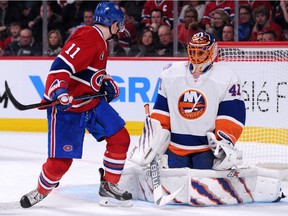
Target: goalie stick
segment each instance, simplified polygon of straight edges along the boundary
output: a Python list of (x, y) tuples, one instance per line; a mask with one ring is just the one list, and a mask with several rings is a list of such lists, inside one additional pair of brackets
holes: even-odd
[[(179, 192), (183, 189), (184, 185), (180, 188), (174, 192), (168, 195), (164, 195), (162, 189), (162, 187), (160, 179), (159, 162), (158, 161), (159, 159), (157, 154), (150, 164), (150, 171), (152, 180), (153, 190), (154, 203), (159, 206), (165, 205), (166, 204), (173, 200)], [(146, 131), (144, 131), (150, 135), (152, 134), (153, 136), (153, 129), (151, 126), (150, 117), (149, 104), (145, 104), (144, 106), (145, 110), (146, 118), (145, 122), (146, 126)]]
[[(54, 101), (50, 101), (38, 103), (26, 105), (24, 105), (17, 101), (15, 97), (13, 95), (8, 85), (7, 81), (5, 81), (5, 90), (6, 94), (16, 109), (23, 111), (23, 110), (27, 110), (37, 108), (45, 108), (51, 106), (56, 105), (60, 103), (59, 100)], [(104, 96), (108, 93), (104, 92), (106, 93), (98, 93), (91, 95), (74, 96), (74, 100), (82, 100), (94, 98)]]

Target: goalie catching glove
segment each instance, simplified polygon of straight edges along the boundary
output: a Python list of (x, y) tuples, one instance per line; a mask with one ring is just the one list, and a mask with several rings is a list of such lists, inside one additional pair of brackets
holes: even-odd
[(112, 101), (114, 99), (118, 97), (120, 92), (118, 87), (116, 83), (114, 81), (110, 75), (106, 75), (103, 80), (102, 83), (100, 90), (100, 92), (102, 92), (106, 93), (106, 95), (105, 97), (108, 103)]
[(59, 100), (60, 103), (54, 106), (59, 110), (64, 111), (69, 109), (72, 105), (73, 97), (68, 95), (68, 86), (66, 82), (62, 80), (60, 82), (57, 78), (51, 85), (49, 89), (48, 94), (49, 98), (53, 101)]
[(209, 145), (215, 157), (214, 162), (213, 169), (216, 170), (228, 170), (241, 164), (242, 162), (242, 152), (237, 150), (229, 137), (224, 132), (220, 131), (218, 131), (218, 135), (221, 139), (222, 140), (217, 140), (214, 133), (210, 132), (207, 132), (207, 136)]

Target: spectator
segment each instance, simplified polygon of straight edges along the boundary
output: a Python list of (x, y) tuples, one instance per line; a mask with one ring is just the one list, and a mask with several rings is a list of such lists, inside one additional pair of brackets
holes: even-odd
[[(27, 28), (29, 22), (34, 20), (36, 17), (40, 15), (40, 9), (42, 5), (42, 1), (16, 1), (22, 13), (22, 21), (21, 19), (22, 24), (22, 28)], [(55, 13), (60, 15), (62, 11), (62, 8), (60, 4), (57, 3), (59, 2), (52, 0), (48, 0), (47, 3), (48, 4), (50, 5), (51, 10)]]
[(269, 1), (265, 0), (264, 1), (258, 0), (240, 0), (239, 2), (239, 6), (244, 5), (248, 5), (251, 9), (252, 11), (256, 8), (260, 6), (264, 6), (268, 9), (270, 13), (272, 12), (273, 8), (271, 2), (273, 1)]
[(252, 16), (252, 11), (249, 5), (248, 4), (246, 5), (240, 5), (239, 8), (239, 26), (238, 30), (239, 41), (250, 41), (251, 39), (252, 31), (254, 24), (254, 22)]
[(263, 32), (262, 37), (262, 41), (275, 41), (276, 39), (276, 35), (274, 31), (273, 30), (269, 30), (265, 32)]
[(275, 22), (281, 26), (283, 31), (282, 30), (281, 40), (286, 41), (288, 40), (288, 1), (286, 0), (280, 0), (280, 5), (279, 3), (278, 11), (276, 11), (275, 18)]
[(257, 33), (260, 31), (265, 32), (269, 30), (273, 30), (275, 32), (277, 41), (281, 39), (280, 38), (282, 33), (282, 28), (276, 23), (269, 19), (270, 17), (269, 11), (265, 6), (261, 6), (259, 7), (258, 7), (253, 10), (253, 16), (255, 23), (252, 33), (252, 41), (255, 41), (257, 37)]
[(157, 9), (153, 9), (150, 16), (150, 23), (145, 23), (147, 24), (143, 27), (146, 28), (150, 28), (151, 31), (153, 31), (153, 36), (155, 39), (155, 43), (158, 43), (159, 39), (158, 32), (159, 26), (167, 24), (164, 21), (163, 14), (162, 10), (155, 8)]
[(130, 50), (128, 55), (131, 56), (141, 57), (146, 56), (158, 56), (158, 55), (155, 50), (155, 46), (154, 42), (153, 31), (152, 31), (148, 28), (147, 28), (143, 30), (140, 36), (137, 44), (132, 46)]
[(126, 11), (127, 10), (123, 7), (121, 7), (121, 9), (124, 14), (124, 18), (125, 30), (122, 32), (118, 32), (119, 44), (122, 48), (129, 48), (131, 45), (132, 44), (136, 43), (136, 37), (137, 33), (134, 20), (130, 18), (129, 20)]
[(178, 26), (178, 39), (182, 44), (186, 46), (191, 39), (193, 35), (203, 30), (199, 27), (198, 16), (198, 14), (196, 9), (190, 6), (186, 8), (184, 16), (184, 23), (180, 23)]
[(125, 49), (119, 44), (119, 40), (118, 36), (115, 36), (113, 39), (113, 56), (118, 56), (123, 57), (127, 56), (126, 53)]
[(135, 1), (127, 1), (124, 6), (126, 10), (128, 16), (130, 16), (134, 18), (137, 23), (138, 26), (140, 22), (141, 24), (141, 15), (145, 2), (146, 1), (141, 1), (137, 0)]
[(184, 5), (181, 10), (179, 17), (179, 23), (184, 23), (184, 19), (185, 11), (188, 7), (192, 7), (196, 9), (198, 16), (198, 22), (201, 23), (204, 12), (206, 5), (205, 6), (205, 1), (190, 0), (188, 4)]
[(29, 28), (28, 23), (36, 18), (39, 14), (40, 8), (42, 4), (42, 1), (18, 1), (18, 5), (20, 9), (21, 13), (22, 16), (21, 21), (22, 28)]
[[(33, 36), (38, 44), (42, 45), (43, 37), (42, 33), (43, 31), (43, 20), (44, 10), (43, 5), (41, 5), (40, 10), (40, 15), (35, 18), (34, 20), (29, 22), (28, 25), (31, 30), (32, 30)], [(62, 26), (63, 26), (62, 20), (61, 16), (53, 12), (50, 5), (48, 3), (47, 5), (47, 30), (48, 32), (54, 29), (58, 29), (61, 33), (63, 37), (64, 35), (64, 31)]]
[(226, 24), (223, 28), (222, 37), (222, 41), (224, 41), (229, 42), (234, 41), (234, 26), (230, 24)]
[(163, 20), (165, 23), (167, 25), (171, 27), (173, 26), (173, 1), (167, 0), (156, 0), (158, 1), (152, 0), (146, 0), (145, 4), (144, 5), (141, 17), (142, 19), (142, 23), (144, 23), (146, 27), (150, 26), (150, 23), (152, 23), (152, 19), (151, 21), (152, 15), (152, 11), (155, 9), (162, 11), (163, 15)]
[[(159, 38), (159, 43), (157, 43), (156, 50), (159, 56), (166, 57), (170, 57), (174, 56), (173, 49), (173, 34), (169, 26), (165, 25), (161, 25), (159, 28), (158, 32)], [(182, 55), (182, 53), (183, 55), (185, 50), (183, 46), (179, 41), (178, 44), (178, 53)]]
[(205, 9), (202, 20), (202, 23), (206, 30), (208, 30), (211, 26), (211, 22), (214, 16), (215, 11), (219, 9), (223, 11), (227, 14), (228, 18), (227, 19), (231, 24), (234, 19), (234, 1), (226, 0), (218, 0), (216, 1), (211, 1), (207, 3)]
[(213, 35), (216, 41), (222, 41), (222, 37), (223, 27), (227, 24), (229, 23), (227, 14), (223, 11), (223, 10), (219, 9), (215, 11), (212, 19), (210, 28), (207, 29), (207, 32)]
[(256, 41), (262, 41), (263, 37), (263, 32), (261, 31), (260, 30), (257, 34)]
[(77, 26), (75, 27), (70, 28), (66, 34), (66, 37), (69, 33), (69, 36), (73, 34), (77, 28), (84, 26), (93, 26), (94, 22), (94, 11), (92, 9), (88, 8), (89, 9), (85, 9), (83, 17), (83, 22)]
[(16, 4), (15, 5), (12, 1), (4, 0), (0, 0), (0, 40), (5, 40), (8, 35), (7, 34), (7, 29), (9, 25), (13, 22), (21, 22), (21, 18), (22, 18), (20, 10), (20, 8), (18, 8)]
[(26, 28), (27, 29), (22, 29), (20, 32), (20, 38), (19, 42), (15, 42), (8, 44), (7, 48), (5, 50), (5, 56), (41, 56), (42, 54), (42, 47), (38, 45), (35, 41), (35, 40), (32, 35), (32, 31), (31, 30)]
[(20, 39), (21, 23), (19, 22), (12, 22), (9, 27), (9, 33), (10, 31), (9, 35), (4, 41), (3, 46), (4, 44), (4, 49), (6, 49), (8, 44), (9, 44), (16, 41), (17, 43)]
[(84, 26), (93, 26), (94, 22), (94, 12), (93, 10), (89, 8), (90, 9), (86, 9), (84, 12), (83, 17), (83, 23), (79, 25)]
[(62, 36), (59, 30), (51, 30), (48, 34), (48, 43), (47, 56), (57, 56), (60, 52), (62, 49), (63, 44), (62, 37)]
[(66, 4), (63, 8), (62, 11), (62, 15), (61, 13), (62, 18), (63, 26), (65, 34), (64, 41), (69, 37), (73, 28), (79, 25), (80, 25), (83, 20), (83, 16), (85, 9), (89, 8), (89, 2), (87, 1), (80, 0), (76, 0), (71, 3)]

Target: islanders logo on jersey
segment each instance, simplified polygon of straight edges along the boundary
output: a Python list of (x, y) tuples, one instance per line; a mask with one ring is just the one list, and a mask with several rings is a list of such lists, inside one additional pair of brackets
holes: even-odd
[(180, 115), (184, 118), (190, 120), (195, 120), (199, 118), (205, 113), (207, 106), (207, 100), (205, 96), (201, 91), (193, 89), (189, 89), (182, 93), (179, 98), (178, 103), (178, 110)]

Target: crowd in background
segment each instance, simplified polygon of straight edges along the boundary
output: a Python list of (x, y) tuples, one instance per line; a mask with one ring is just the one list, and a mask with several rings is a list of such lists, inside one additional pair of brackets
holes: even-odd
[[(109, 56), (143, 56), (164, 57), (175, 56), (174, 49), (173, 37), (177, 36), (177, 43), (178, 56), (186, 55), (186, 47), (192, 35), (203, 30), (213, 34), (217, 41), (288, 41), (288, 0), (270, 1), (239, 0), (237, 10), (238, 18), (236, 25), (234, 1), (227, 0), (205, 1), (177, 1), (177, 14), (178, 20), (174, 21), (174, 2), (170, 0), (146, 0), (124, 1), (112, 1), (117, 3), (124, 13), (125, 17), (125, 31), (118, 34), (109, 45)], [(14, 1), (0, 0), (0, 56), (57, 56), (65, 42), (76, 29), (84, 25), (93, 25), (93, 12), (99, 1), (67, 0), (47, 1), (45, 16), (42, 1)], [(48, 49), (43, 51), (43, 16), (47, 17), (47, 39)], [(238, 27), (238, 31), (234, 31), (234, 25)]]

